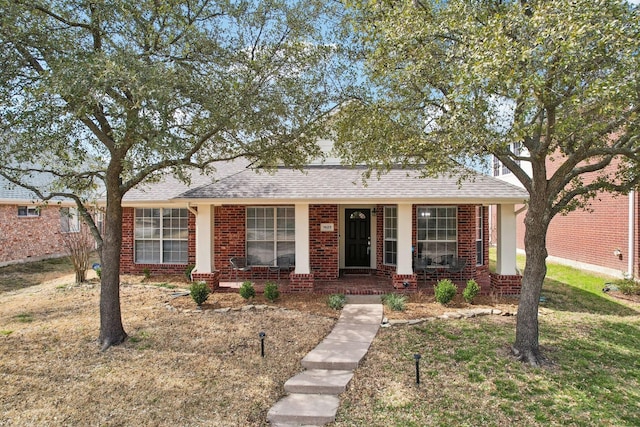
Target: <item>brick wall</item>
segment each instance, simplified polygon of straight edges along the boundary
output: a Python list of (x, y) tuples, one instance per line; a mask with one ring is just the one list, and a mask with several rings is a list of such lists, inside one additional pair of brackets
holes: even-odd
[[(591, 201), (588, 210), (577, 210), (564, 215), (558, 215), (552, 219), (547, 236), (547, 248), (549, 255), (570, 261), (595, 265), (623, 272), (627, 272), (628, 224), (628, 196), (616, 196), (609, 193), (601, 193)], [(517, 216), (517, 245), (518, 249), (524, 249), (524, 223), (525, 211)], [(638, 204), (636, 200), (635, 218), (636, 230), (635, 241), (638, 245)], [(556, 169), (560, 162), (548, 162), (550, 174)], [(596, 174), (585, 175), (585, 184), (590, 183), (595, 178)], [(622, 260), (613, 254), (614, 249), (619, 249), (623, 252)], [(638, 272), (638, 257), (639, 253), (636, 248), (636, 256), (634, 260), (636, 275)], [(611, 166), (604, 171), (610, 172), (615, 168)]]
[[(336, 280), (339, 276), (339, 232), (340, 228), (338, 210), (338, 205), (310, 205), (309, 210), (310, 262), (310, 266), (316, 280)], [(322, 223), (334, 223), (334, 231), (329, 232), (320, 230)]]
[(518, 275), (500, 275), (492, 273), (491, 276), (491, 293), (498, 296), (515, 296), (520, 295), (522, 282), (522, 276)]
[[(214, 207), (214, 258), (215, 268), (220, 271), (220, 278), (224, 281), (235, 280), (235, 272), (230, 269), (230, 257), (246, 257), (246, 206), (239, 206), (225, 205)], [(250, 273), (239, 272), (238, 276), (238, 280), (242, 280), (250, 277)]]
[(18, 205), (0, 205), (0, 265), (4, 265), (17, 262), (31, 261), (59, 256), (63, 256), (67, 254), (63, 244), (60, 221), (60, 212), (57, 206), (45, 206), (40, 209), (40, 216), (28, 217), (18, 217)]
[(120, 259), (120, 270), (122, 274), (143, 274), (147, 268), (151, 275), (175, 274), (180, 275), (184, 274), (187, 265), (191, 265), (195, 264), (195, 217), (190, 211), (188, 214), (188, 259), (187, 264), (135, 264), (134, 243), (135, 208), (127, 207), (122, 210), (123, 221), (122, 226), (122, 245)]

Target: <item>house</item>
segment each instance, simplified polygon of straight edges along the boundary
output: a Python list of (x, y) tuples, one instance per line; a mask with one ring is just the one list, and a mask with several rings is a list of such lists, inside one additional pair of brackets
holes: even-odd
[[(587, 210), (580, 209), (564, 215), (558, 215), (552, 219), (547, 235), (547, 249), (550, 261), (616, 277), (639, 277), (639, 265), (640, 237), (638, 233), (640, 205), (636, 192), (632, 191), (627, 195), (614, 195), (610, 193), (601, 192), (591, 201)], [(524, 219), (526, 212), (526, 206), (516, 206), (517, 213), (517, 247), (519, 252), (524, 252)], [(503, 167), (498, 160), (494, 160), (493, 176), (515, 185), (522, 186), (509, 170)], [(559, 166), (558, 162), (547, 161), (547, 168), (551, 173)], [(495, 229), (495, 215), (490, 213), (490, 229)], [(586, 183), (595, 178), (596, 172), (584, 177)], [(524, 164), (523, 169), (531, 175), (530, 164)], [(612, 171), (616, 165), (611, 165), (604, 172)], [(492, 233), (492, 242), (496, 233)], [(511, 148), (518, 150), (518, 146)]]
[[(121, 273), (138, 274), (148, 270), (153, 274), (182, 274), (189, 265), (196, 265), (191, 276), (196, 280), (205, 280), (215, 289), (222, 282), (254, 278), (265, 278), (284, 256), (291, 261), (291, 268), (284, 272), (291, 292), (314, 292), (317, 284), (341, 280), (345, 274), (354, 273), (374, 275), (400, 289), (416, 290), (418, 280), (432, 280), (437, 273), (446, 274), (453, 257), (466, 259), (466, 266), (455, 279), (460, 282), (475, 278), (486, 293), (492, 288), (503, 294), (519, 294), (520, 279), (515, 264), (515, 205), (523, 203), (528, 196), (523, 189), (491, 177), (479, 174), (458, 184), (458, 177), (420, 178), (419, 172), (398, 168), (363, 182), (363, 168), (351, 168), (329, 163), (316, 163), (299, 170), (281, 167), (274, 172), (254, 171), (241, 161), (220, 164), (214, 177), (194, 174), (190, 185), (186, 185), (169, 176), (159, 183), (139, 187), (129, 192), (123, 200), (123, 243), (121, 255)], [(488, 267), (488, 205), (499, 205), (497, 272), (492, 274)], [(251, 271), (234, 271), (229, 260), (233, 257), (245, 257), (251, 266)], [(414, 270), (416, 258), (428, 259), (431, 271), (417, 274)]]
[(68, 254), (64, 244), (64, 237), (70, 233), (77, 233), (80, 229), (80, 222), (74, 202), (69, 200), (56, 200), (43, 205), (29, 190), (14, 186), (0, 176), (0, 266), (23, 262), (63, 256)]

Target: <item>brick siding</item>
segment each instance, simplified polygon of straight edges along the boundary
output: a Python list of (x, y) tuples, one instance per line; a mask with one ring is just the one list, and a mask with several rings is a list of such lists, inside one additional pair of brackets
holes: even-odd
[(4, 265), (19, 262), (31, 261), (68, 255), (63, 243), (60, 220), (60, 208), (53, 206), (45, 206), (40, 209), (40, 216), (18, 217), (18, 205), (0, 205), (0, 265)]
[[(339, 233), (340, 227), (338, 209), (338, 205), (310, 205), (309, 210), (310, 262), (311, 270), (317, 280), (325, 281), (330, 280), (337, 280), (339, 277)], [(321, 231), (321, 223), (334, 223), (334, 231)]]

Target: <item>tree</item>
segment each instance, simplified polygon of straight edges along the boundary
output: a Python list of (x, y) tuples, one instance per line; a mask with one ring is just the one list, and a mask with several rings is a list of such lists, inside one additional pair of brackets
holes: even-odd
[[(366, 72), (373, 89), (342, 108), (336, 131), (342, 151), (353, 163), (367, 162), (374, 168), (385, 170), (394, 162), (425, 165), (425, 174), (434, 175), (467, 166), (485, 166), (488, 154), (496, 156), (521, 182), (530, 195), (525, 221), (525, 248), (526, 256), (513, 350), (521, 359), (536, 366), (544, 360), (539, 347), (538, 302), (546, 272), (546, 235), (550, 221), (557, 215), (588, 206), (589, 200), (601, 191), (625, 193), (638, 185), (640, 82), (640, 11), (623, 1), (564, 0), (548, 1), (449, 0), (445, 1), (351, 1), (352, 24), (361, 41)], [(520, 166), (527, 163), (532, 167), (531, 177)], [(523, 151), (508, 149), (513, 143), (522, 144)]]
[[(42, 1), (0, 0), (0, 77), (0, 121), (4, 142), (0, 151), (2, 176), (29, 189), (44, 200), (62, 196), (73, 198), (96, 239), (102, 266), (100, 305), (100, 343), (103, 349), (123, 342), (127, 336), (121, 320), (119, 289), (119, 260), (122, 235), (122, 198), (134, 185), (157, 179), (168, 170), (188, 181), (188, 167), (212, 171), (216, 162), (245, 157), (258, 166), (269, 168), (281, 162), (301, 166), (308, 156), (318, 154), (316, 140), (326, 116), (339, 104), (338, 75), (342, 65), (336, 44), (327, 42), (337, 2), (272, 0), (253, 2), (238, 0), (129, 1), (125, 0), (46, 0)], [(85, 207), (92, 200), (87, 194), (103, 188), (106, 202), (102, 236)], [(33, 174), (50, 176), (48, 185), (35, 185), (30, 178)]]

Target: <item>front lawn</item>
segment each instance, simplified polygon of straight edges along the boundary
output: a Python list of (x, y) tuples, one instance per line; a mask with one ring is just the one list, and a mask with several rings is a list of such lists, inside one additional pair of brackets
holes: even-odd
[[(474, 319), (435, 321), (419, 325), (381, 330), (361, 367), (357, 371), (350, 388), (343, 396), (337, 420), (332, 426), (497, 426), (516, 425), (539, 426), (561, 425), (582, 426), (640, 426), (640, 305), (613, 298), (601, 291), (606, 278), (588, 274), (567, 267), (549, 264), (549, 274), (542, 292), (546, 299), (540, 321), (540, 341), (545, 354), (551, 362), (549, 366), (535, 369), (514, 360), (510, 355), (510, 345), (515, 339), (515, 318), (494, 316)], [(421, 383), (415, 384), (415, 353), (420, 353)]]

